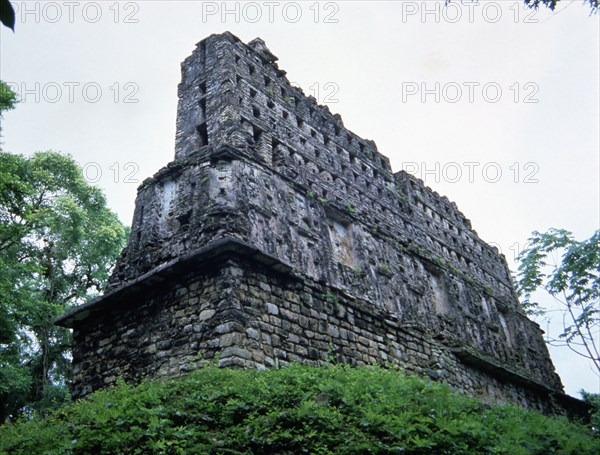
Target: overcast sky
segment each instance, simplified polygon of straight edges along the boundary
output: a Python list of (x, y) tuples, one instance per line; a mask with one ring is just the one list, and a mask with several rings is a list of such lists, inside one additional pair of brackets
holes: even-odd
[[(246, 42), (262, 36), (291, 80), (339, 114), (352, 131), (377, 143), (379, 151), (390, 158), (394, 171), (405, 169), (424, 179), (428, 186), (455, 201), (483, 240), (498, 246), (514, 271), (514, 256), (532, 231), (558, 227), (573, 231), (580, 240), (599, 228), (599, 21), (580, 0), (559, 2), (558, 12), (525, 10), (521, 1), (454, 2), (446, 9), (441, 1), (251, 2), (155, 1), (119, 2), (13, 2), (17, 9), (16, 33), (0, 30), (0, 79), (13, 84), (23, 99), (16, 110), (5, 114), (2, 124), (4, 150), (24, 154), (51, 149), (69, 153), (85, 168), (88, 179), (105, 189), (109, 205), (127, 225), (131, 223), (137, 185), (173, 159), (177, 95), (181, 63), (204, 36), (229, 30)], [(600, 393), (600, 380), (584, 361), (563, 349), (550, 351), (568, 393), (575, 395), (581, 388)]]

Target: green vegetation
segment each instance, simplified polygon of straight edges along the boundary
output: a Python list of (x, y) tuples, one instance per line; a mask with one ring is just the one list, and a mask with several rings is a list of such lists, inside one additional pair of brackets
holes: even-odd
[(459, 269), (455, 266), (449, 263), (447, 267), (450, 272), (456, 276), (462, 276), (463, 274), (460, 269)]
[(7, 415), (16, 415), (24, 410), (49, 408), (56, 402), (68, 400), (67, 380), (70, 369), (70, 331), (53, 324), (54, 319), (72, 305), (79, 304), (96, 295), (103, 289), (115, 260), (125, 242), (127, 231), (115, 214), (106, 207), (106, 200), (101, 190), (85, 182), (81, 169), (70, 157), (54, 152), (38, 152), (30, 157), (0, 152), (0, 423)]
[(592, 405), (592, 409), (590, 413), (590, 423), (593, 431), (597, 437), (600, 437), (600, 394), (596, 393), (590, 393), (583, 390), (580, 393), (585, 401), (591, 405)]
[(404, 253), (408, 250), (407, 246), (404, 245), (401, 241), (397, 241), (396, 243), (395, 241), (395, 248), (400, 252)]
[(9, 86), (4, 82), (0, 80), (0, 115), (4, 111), (14, 109), (17, 102), (17, 96), (15, 92), (11, 90)]
[(487, 285), (483, 285), (482, 288), (482, 289), (485, 293), (491, 297), (494, 297), (494, 290), (491, 286)]
[(384, 263), (377, 265), (377, 272), (384, 275), (391, 275), (391, 272), (388, 264)]
[(324, 296), (325, 300), (331, 303), (337, 304), (338, 302), (338, 297), (336, 294), (332, 293), (326, 293)]
[(432, 260), (438, 267), (443, 268), (447, 268), (448, 265), (447, 261), (443, 258), (438, 256), (434, 256)]
[[(105, 285), (111, 268), (125, 241), (127, 232), (114, 213), (108, 210), (103, 192), (85, 182), (80, 166), (70, 157), (56, 152), (38, 152), (29, 157), (0, 152), (0, 423), (8, 416), (34, 410), (44, 410), (68, 399), (67, 380), (70, 368), (70, 331), (53, 325), (54, 318), (70, 306), (81, 303), (97, 294)], [(0, 114), (15, 107), (17, 97), (4, 82), (0, 82)]]
[[(516, 288), (522, 298), (522, 307), (529, 314), (547, 314), (547, 309), (532, 299), (538, 289), (545, 290), (558, 307), (563, 324), (562, 331), (557, 338), (549, 338), (550, 344), (569, 347), (575, 353), (587, 359), (591, 360), (596, 370), (600, 374), (600, 343), (598, 339), (600, 324), (600, 230), (594, 232), (589, 239), (579, 241), (575, 240), (572, 233), (563, 229), (553, 228), (544, 233), (533, 232), (526, 247), (517, 258), (520, 262), (516, 279)], [(560, 253), (560, 261), (555, 260)]]
[(2, 130), (1, 125), (1, 121), (3, 112), (14, 109), (18, 101), (16, 93), (10, 89), (10, 87), (4, 82), (0, 80), (0, 134)]
[(402, 202), (407, 203), (408, 201), (408, 197), (406, 193), (405, 193), (403, 189), (400, 185), (396, 185), (393, 188), (395, 191), (398, 197)]
[(358, 278), (358, 277), (362, 276), (364, 272), (363, 271), (361, 267), (353, 267), (351, 270), (353, 275)]
[(0, 454), (76, 453), (103, 454), (123, 453), (164, 454), (240, 454), (263, 453), (362, 454), (368, 453), (449, 454), (600, 454), (600, 439), (595, 437), (590, 429), (562, 418), (549, 418), (537, 413), (510, 406), (489, 406), (454, 392), (444, 385), (406, 376), (400, 372), (373, 367), (355, 368), (333, 365), (318, 368), (302, 365), (293, 365), (285, 368), (264, 371), (219, 369), (210, 365), (181, 379), (159, 382), (144, 382), (135, 387), (123, 384), (94, 394), (87, 399), (66, 406), (46, 416), (0, 426)]
[(264, 211), (267, 216), (272, 216), (273, 212), (272, 211), (271, 205), (268, 203), (264, 203), (263, 207)]
[[(68, 380), (70, 368), (70, 332), (53, 324), (55, 317), (71, 306), (86, 301), (103, 289), (113, 265), (126, 239), (127, 230), (106, 206), (106, 200), (100, 189), (90, 185), (84, 180), (81, 168), (71, 157), (55, 152), (39, 152), (27, 157), (0, 151), (0, 423), (8, 416), (14, 416), (36, 410), (41, 412), (69, 399)], [(0, 81), (0, 115), (14, 108), (17, 102), (17, 96), (6, 83)]]
[(429, 257), (429, 253), (428, 252), (422, 245), (411, 240), (409, 240), (408, 245), (408, 249), (413, 252), (423, 257), (427, 258)]

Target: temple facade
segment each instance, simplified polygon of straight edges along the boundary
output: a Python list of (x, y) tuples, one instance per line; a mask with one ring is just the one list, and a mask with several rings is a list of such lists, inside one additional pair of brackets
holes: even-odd
[(182, 64), (174, 160), (139, 186), (130, 238), (117, 264), (104, 295), (61, 316), (57, 323), (73, 328), (73, 395), (79, 398), (120, 378), (178, 376), (212, 359), (223, 367), (276, 368), (291, 362), (320, 363), (331, 360), (356, 365), (397, 365), (413, 373), (446, 382), (456, 389), (491, 402), (509, 402), (551, 413), (576, 408), (578, 401), (564, 394), (560, 379), (555, 372), (539, 327), (522, 313), (504, 256), (480, 239), (456, 205), (404, 171), (393, 172), (387, 158), (378, 152), (376, 145), (345, 128), (342, 119), (290, 84), (274, 56), (259, 37), (246, 45), (229, 32), (205, 38)]

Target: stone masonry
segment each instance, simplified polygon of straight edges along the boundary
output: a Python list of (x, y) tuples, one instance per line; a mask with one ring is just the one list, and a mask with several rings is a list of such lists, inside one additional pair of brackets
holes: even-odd
[(175, 160), (142, 183), (138, 191), (130, 239), (117, 264), (104, 295), (61, 316), (57, 322), (73, 329), (73, 396), (81, 397), (122, 377), (132, 380), (144, 376), (177, 376), (217, 357), (219, 366), (261, 368), (282, 366), (289, 362), (321, 363), (332, 359), (354, 365), (391, 364), (451, 385), (455, 389), (496, 402), (511, 402), (546, 412), (576, 412), (578, 401), (566, 395), (551, 362), (539, 327), (521, 312), (504, 257), (480, 239), (456, 205), (423, 185), (422, 181), (402, 171), (394, 173), (374, 142), (360, 137), (345, 128), (342, 119), (289, 83), (261, 38), (246, 44), (228, 32), (207, 37), (182, 64), (182, 81), (179, 87)]

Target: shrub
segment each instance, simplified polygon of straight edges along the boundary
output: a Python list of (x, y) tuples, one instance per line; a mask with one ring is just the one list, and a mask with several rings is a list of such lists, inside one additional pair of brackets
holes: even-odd
[(450, 390), (447, 386), (404, 375), (400, 372), (373, 367), (352, 368), (342, 365), (319, 367), (292, 365), (286, 368), (263, 371), (219, 369), (210, 365), (179, 379), (163, 381), (145, 381), (136, 386), (121, 383), (57, 410), (44, 418), (38, 417), (0, 426), (0, 453), (11, 454), (123, 453), (132, 454), (203, 454), (220, 453), (241, 454), (302, 453), (325, 454), (403, 453), (418, 454), (547, 454), (560, 453), (587, 454), (600, 453), (600, 439), (594, 437), (590, 429), (562, 418), (551, 418), (512, 406), (489, 406)]

